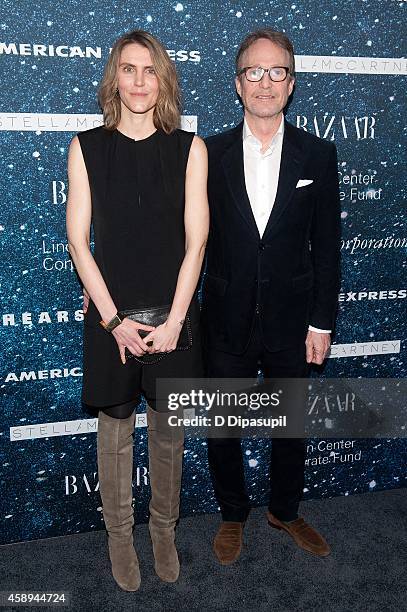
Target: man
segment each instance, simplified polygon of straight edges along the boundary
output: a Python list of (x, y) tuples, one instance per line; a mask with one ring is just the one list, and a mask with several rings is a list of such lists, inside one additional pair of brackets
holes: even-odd
[[(285, 34), (267, 28), (252, 33), (243, 41), (236, 58), (236, 88), (244, 107), (244, 120), (236, 128), (206, 139), (209, 157), (208, 191), (211, 217), (202, 308), (207, 376), (215, 378), (247, 378), (255, 376), (260, 366), (266, 378), (303, 378), (308, 375), (309, 363), (322, 364), (330, 345), (330, 336), (334, 323), (339, 286), (340, 212), (336, 149), (334, 145), (296, 128), (285, 121), (283, 113), (294, 87), (294, 54), (292, 44)], [(271, 492), (267, 517), (270, 525), (287, 532), (301, 548), (320, 556), (329, 555), (330, 549), (324, 538), (297, 514), (304, 484), (305, 440), (276, 438), (272, 440), (271, 467)], [(250, 509), (245, 483), (241, 446), (238, 438), (208, 439), (208, 459), (216, 497), (220, 506), (223, 521), (214, 541), (214, 551), (221, 564), (228, 565), (240, 556), (244, 525)]]

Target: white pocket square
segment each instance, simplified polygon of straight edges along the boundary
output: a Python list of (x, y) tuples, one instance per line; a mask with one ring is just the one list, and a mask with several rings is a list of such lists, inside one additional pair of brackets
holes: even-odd
[(296, 187), (296, 188), (300, 188), (308, 185), (313, 183), (313, 180), (307, 179), (300, 179), (297, 184)]

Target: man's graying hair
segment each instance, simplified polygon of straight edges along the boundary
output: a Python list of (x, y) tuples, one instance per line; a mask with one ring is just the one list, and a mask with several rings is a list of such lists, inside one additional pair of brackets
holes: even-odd
[(282, 32), (277, 31), (270, 28), (263, 28), (253, 32), (246, 36), (246, 37), (241, 44), (237, 53), (236, 60), (236, 74), (241, 67), (241, 60), (242, 56), (249, 47), (259, 39), (266, 39), (289, 52), (289, 72), (292, 78), (295, 76), (295, 62), (293, 45), (289, 38)]

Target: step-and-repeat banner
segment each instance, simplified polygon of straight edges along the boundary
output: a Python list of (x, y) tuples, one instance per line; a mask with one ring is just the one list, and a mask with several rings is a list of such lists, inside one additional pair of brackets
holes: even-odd
[[(183, 127), (205, 137), (237, 125), (243, 112), (234, 89), (234, 58), (241, 39), (250, 31), (265, 24), (288, 32), (296, 49), (297, 85), (287, 118), (296, 126), (337, 144), (342, 208), (342, 275), (337, 332), (324, 375), (334, 377), (399, 378), (405, 375), (406, 355), (404, 330), (406, 237), (403, 221), (403, 182), (402, 170), (406, 60), (402, 29), (405, 2), (386, 0), (320, 0), (193, 1), (181, 2), (161, 0), (116, 1), (74, 0), (64, 3), (3, 0), (0, 18), (0, 70), (2, 86), (0, 108), (1, 174), (0, 183), (1, 289), (1, 413), (0, 450), (1, 543), (47, 537), (103, 528), (96, 465), (96, 415), (87, 413), (80, 402), (81, 376), (82, 292), (68, 249), (65, 228), (68, 146), (74, 134), (102, 123), (95, 95), (111, 45), (122, 33), (135, 28), (147, 29), (162, 40), (178, 70), (183, 90)], [(337, 496), (404, 486), (405, 439), (309, 439), (304, 499)], [(182, 500), (183, 515), (217, 510), (207, 469), (206, 443), (199, 439), (187, 441)], [(145, 406), (139, 405), (135, 439), (134, 492), (138, 522), (146, 520), (149, 491)], [(269, 442), (251, 440), (244, 443), (248, 484), (254, 505), (266, 504)], [(320, 416), (352, 405), (339, 396), (335, 407), (322, 399), (317, 408)]]

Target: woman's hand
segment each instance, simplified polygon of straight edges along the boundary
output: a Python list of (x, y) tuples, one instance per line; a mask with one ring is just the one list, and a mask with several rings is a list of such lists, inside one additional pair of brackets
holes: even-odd
[(152, 326), (141, 324), (131, 320), (132, 319), (125, 318), (111, 333), (113, 334), (118, 345), (122, 363), (126, 364), (125, 351), (126, 346), (131, 353), (139, 357), (143, 355), (147, 352), (149, 352), (149, 348), (143, 339), (139, 335), (138, 330), (144, 330), (152, 333), (156, 328)]
[(175, 350), (182, 326), (177, 322), (172, 322), (166, 321), (164, 324), (160, 325), (153, 331), (144, 338), (145, 343), (153, 342), (152, 346), (148, 347), (148, 351), (151, 353), (164, 352), (170, 352)]

